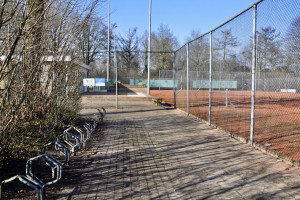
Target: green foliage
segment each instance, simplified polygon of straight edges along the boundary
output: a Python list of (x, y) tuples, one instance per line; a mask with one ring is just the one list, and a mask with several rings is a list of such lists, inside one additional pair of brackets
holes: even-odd
[[(121, 81), (117, 81), (118, 86), (122, 85)], [(116, 85), (116, 82), (114, 82), (114, 85)]]
[(162, 101), (162, 98), (152, 98), (153, 103), (157, 105), (161, 105)]
[(141, 82), (136, 85), (139, 87), (146, 87), (146, 84), (142, 82)]

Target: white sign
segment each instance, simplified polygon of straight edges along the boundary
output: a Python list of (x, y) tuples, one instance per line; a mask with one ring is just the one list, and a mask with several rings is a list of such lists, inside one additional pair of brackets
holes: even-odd
[(296, 93), (296, 89), (280, 89), (280, 92), (287, 93)]
[(95, 86), (105, 86), (105, 78), (96, 78), (95, 81)]
[(95, 85), (95, 79), (93, 78), (85, 78), (87, 79), (83, 79), (83, 86), (88, 87), (94, 87)]

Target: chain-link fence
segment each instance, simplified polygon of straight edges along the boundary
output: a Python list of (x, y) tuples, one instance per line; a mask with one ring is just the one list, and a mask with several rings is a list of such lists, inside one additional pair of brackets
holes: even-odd
[(186, 47), (183, 47), (176, 52), (175, 61), (175, 66), (174, 64), (175, 70), (174, 69), (175, 76), (176, 88), (175, 93), (176, 97), (175, 102), (177, 107), (186, 111), (187, 107), (187, 82), (187, 52)]
[[(251, 143), (272, 150), (273, 153), (284, 156), (291, 160), (300, 162), (300, 108), (300, 62), (299, 58), (300, 48), (300, 27), (299, 0), (261, 0), (233, 18), (215, 29), (187, 43), (174, 52), (151, 52), (151, 65), (150, 94), (156, 97), (163, 98), (166, 103), (172, 104), (184, 111), (200, 118), (235, 135), (243, 138)], [(127, 60), (126, 52), (119, 52), (118, 61), (118, 78), (122, 83), (136, 86), (139, 82), (146, 87), (148, 83), (147, 76), (148, 52), (136, 52), (135, 59)], [(172, 55), (173, 57), (173, 70), (170, 70), (172, 66)]]
[[(249, 141), (254, 144), (270, 150), (275, 154), (283, 156), (288, 160), (299, 164), (300, 160), (300, 61), (300, 30), (300, 5), (298, 0), (262, 0), (217, 28), (187, 43), (175, 52), (174, 75), (174, 103), (178, 108), (196, 116)], [(165, 90), (160, 91), (160, 96), (164, 99), (164, 95), (173, 93)]]
[[(224, 129), (249, 139), (251, 106), (251, 41), (253, 14), (253, 9), (249, 9), (241, 14), (237, 17), (216, 29), (211, 33), (212, 39), (212, 82), (217, 83), (212, 85), (213, 89), (212, 96), (212, 105), (211, 122), (216, 125)], [(250, 80), (247, 84), (244, 79)]]
[(256, 85), (254, 117), (254, 141), (259, 143), (281, 154), (289, 157), (300, 162), (300, 106), (300, 87), (299, 83), (300, 55), (300, 2), (296, 0), (266, 0), (257, 5), (257, 30), (256, 53)]
[(193, 41), (187, 46), (188, 50), (189, 66), (189, 113), (190, 113), (208, 121), (209, 103), (209, 61), (210, 56), (209, 52), (210, 48), (210, 39), (209, 34), (207, 34)]

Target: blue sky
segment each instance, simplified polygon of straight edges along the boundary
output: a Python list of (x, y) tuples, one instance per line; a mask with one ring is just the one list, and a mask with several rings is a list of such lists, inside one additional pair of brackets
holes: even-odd
[[(168, 25), (173, 34), (178, 38), (180, 45), (186, 42), (186, 38), (190, 36), (192, 30), (197, 30), (201, 33), (205, 33), (213, 29), (247, 8), (254, 4), (258, 0), (152, 0), (152, 31), (156, 31), (161, 24)], [(111, 23), (118, 23), (117, 33), (122, 35), (127, 33), (129, 28), (137, 27), (140, 35), (146, 30), (148, 31), (149, 19), (149, 0), (111, 0)], [(102, 14), (107, 14), (107, 5), (106, 5)], [(109, 4), (107, 0), (104, 4)]]

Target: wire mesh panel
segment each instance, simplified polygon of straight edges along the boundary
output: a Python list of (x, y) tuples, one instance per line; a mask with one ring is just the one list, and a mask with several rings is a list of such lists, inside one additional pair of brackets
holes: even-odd
[(225, 129), (233, 133), (244, 137), (249, 138), (250, 129), (251, 99), (251, 60), (252, 50), (251, 46), (252, 42), (252, 36), (253, 10), (249, 9), (239, 16), (213, 31), (212, 36), (213, 49), (212, 82), (212, 86), (213, 90), (212, 95), (212, 115), (211, 122), (216, 125)]
[(289, 157), (300, 162), (300, 87), (299, 83), (300, 71), (300, 62), (299, 58), (300, 52), (300, 12), (299, 14), (300, 7), (299, 0), (267, 0), (258, 4), (257, 9), (257, 49), (256, 56), (257, 56), (255, 109), (254, 137), (254, 141), (258, 142), (266, 147), (276, 151), (281, 154)]
[[(120, 51), (118, 54), (118, 61), (117, 59), (118, 67), (118, 80), (125, 84), (134, 85), (136, 85), (141, 82), (147, 84), (147, 70), (148, 72), (147, 65), (148, 59), (147, 54), (143, 53), (142, 52), (140, 56), (137, 52), (132, 55), (130, 54), (131, 52)], [(157, 78), (156, 73), (152, 71), (151, 72), (151, 78)], [(115, 66), (112, 72), (112, 76), (115, 77)]]
[[(211, 123), (243, 138), (250, 139), (250, 129), (254, 134), (254, 141), (272, 150), (293, 160), (300, 162), (300, 61), (299, 57), (300, 53), (300, 7), (299, 0), (265, 0), (259, 2), (253, 7), (246, 10), (231, 20), (220, 26), (212, 31), (212, 74), (209, 73), (210, 34), (205, 35), (190, 42), (176, 51), (175, 67), (176, 97), (177, 107), (202, 119), (209, 121), (209, 92), (210, 82), (212, 87), (211, 112)], [(253, 50), (253, 22), (256, 22), (256, 51)], [(255, 64), (256, 72), (253, 81), (252, 68)], [(255, 91), (255, 101), (252, 101), (252, 90)], [(251, 111), (254, 111), (254, 121), (251, 120)], [(256, 58), (255, 63), (251, 62), (254, 55)], [(187, 75), (187, 55), (188, 59), (188, 78)], [(189, 97), (187, 100), (187, 88), (189, 92)], [(211, 74), (212, 82), (208, 81)], [(253, 9), (257, 9), (255, 14)], [(255, 83), (254, 88), (251, 84)]]
[(189, 95), (190, 113), (204, 120), (208, 121), (209, 113), (209, 69), (210, 47), (210, 34), (206, 34), (190, 43), (189, 46), (189, 91), (190, 89)]
[(159, 83), (158, 94), (157, 96), (164, 99), (163, 100), (164, 102), (169, 104), (174, 105), (174, 95), (173, 88), (174, 84), (173, 77), (173, 70), (160, 70), (159, 73), (159, 77), (158, 79)]
[(187, 47), (186, 45), (184, 46), (176, 52), (175, 57), (175, 75), (176, 89), (175, 94), (176, 92), (176, 104), (177, 108), (179, 108), (185, 111), (187, 111), (187, 65)]

